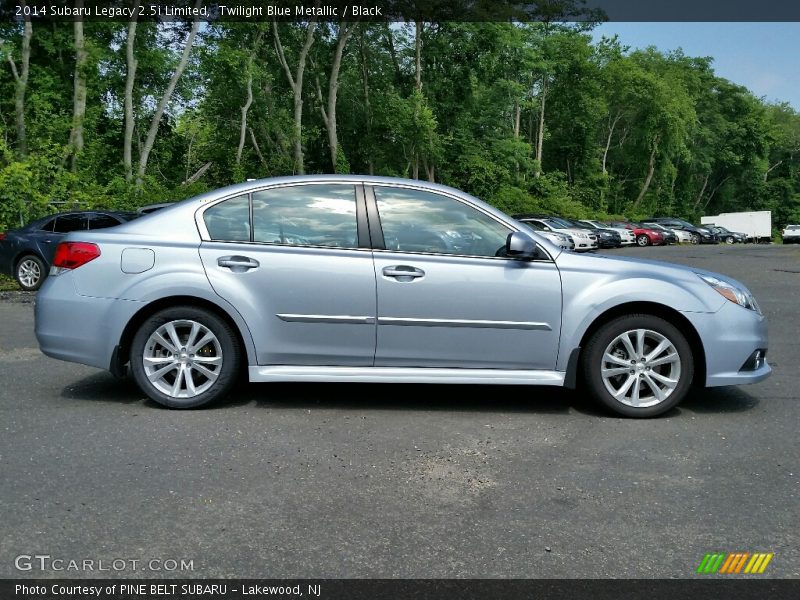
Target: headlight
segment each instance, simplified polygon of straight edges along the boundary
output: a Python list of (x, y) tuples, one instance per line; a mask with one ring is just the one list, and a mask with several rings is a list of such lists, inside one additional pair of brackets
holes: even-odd
[(584, 239), (588, 239), (589, 236), (587, 234), (579, 232), (578, 231), (575, 235), (579, 238)]
[(728, 300), (749, 309), (761, 314), (760, 309), (751, 293), (735, 285), (712, 276), (698, 274), (698, 276), (708, 284), (716, 291)]

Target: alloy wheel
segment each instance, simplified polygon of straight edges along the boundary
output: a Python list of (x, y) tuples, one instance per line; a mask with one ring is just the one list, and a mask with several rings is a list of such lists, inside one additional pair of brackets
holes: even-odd
[(27, 288), (34, 288), (40, 281), (42, 274), (41, 268), (38, 262), (31, 258), (26, 258), (20, 262), (17, 268), (17, 276), (20, 283)]
[(209, 389), (219, 377), (223, 362), (223, 353), (219, 339), (208, 327), (194, 320), (172, 320), (158, 327), (149, 337), (144, 347), (142, 359), (145, 374), (150, 383), (160, 392), (172, 398), (190, 398), (200, 395)]
[(613, 339), (603, 353), (601, 368), (601, 378), (608, 392), (620, 403), (637, 408), (647, 408), (664, 402), (673, 392), (679, 384), (681, 376), (681, 358), (673, 342), (661, 333), (648, 329), (636, 329), (624, 332)]

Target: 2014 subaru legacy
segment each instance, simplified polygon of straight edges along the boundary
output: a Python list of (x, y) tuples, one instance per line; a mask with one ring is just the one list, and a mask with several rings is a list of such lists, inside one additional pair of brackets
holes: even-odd
[(740, 283), (722, 275), (660, 262), (566, 252), (496, 209), (458, 190), (426, 182), (364, 176), (310, 176), (251, 181), (204, 194), (106, 231), (72, 233), (58, 246), (51, 273), (35, 300), (36, 336), (45, 355), (110, 370), (120, 376), (129, 368), (141, 389), (156, 402), (175, 408), (198, 407), (226, 395), (245, 365), (251, 382), (322, 381), (549, 385), (570, 387), (581, 381), (598, 402), (624, 416), (649, 417), (665, 412), (683, 399), (692, 384), (718, 386), (758, 382), (768, 376), (766, 321), (751, 293)]

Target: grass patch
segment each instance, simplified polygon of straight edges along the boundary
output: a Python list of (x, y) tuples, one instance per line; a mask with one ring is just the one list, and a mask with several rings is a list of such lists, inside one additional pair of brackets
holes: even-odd
[(16, 281), (12, 278), (4, 274), (0, 274), (0, 292), (5, 291), (19, 291), (20, 289)]

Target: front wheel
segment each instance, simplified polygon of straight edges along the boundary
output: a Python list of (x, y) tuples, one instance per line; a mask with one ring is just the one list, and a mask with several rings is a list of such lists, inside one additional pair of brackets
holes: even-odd
[(34, 255), (26, 255), (18, 261), (15, 271), (15, 277), (19, 286), (25, 291), (36, 291), (40, 288), (46, 276), (44, 262), (38, 257)]
[(163, 310), (150, 317), (140, 327), (131, 343), (131, 370), (137, 383), (144, 393), (157, 402), (171, 408), (192, 408), (204, 405), (224, 397), (235, 384), (239, 369), (241, 352), (235, 333), (227, 323), (212, 312), (192, 306), (180, 306)]
[(691, 347), (683, 333), (669, 322), (656, 316), (640, 314), (620, 317), (602, 326), (591, 338), (583, 354), (583, 375), (589, 389), (596, 400), (615, 413), (629, 417), (652, 417), (662, 414), (677, 405), (686, 395), (692, 382), (694, 369)]
[(725, 238), (725, 243), (730, 245), (734, 244), (735, 240), (732, 236), (729, 236)]
[(637, 244), (641, 247), (647, 246), (650, 244), (650, 240), (648, 236), (644, 234), (642, 234), (637, 237)]
[(691, 237), (691, 243), (694, 245), (696, 245), (700, 243), (700, 236), (696, 234), (693, 234)]

